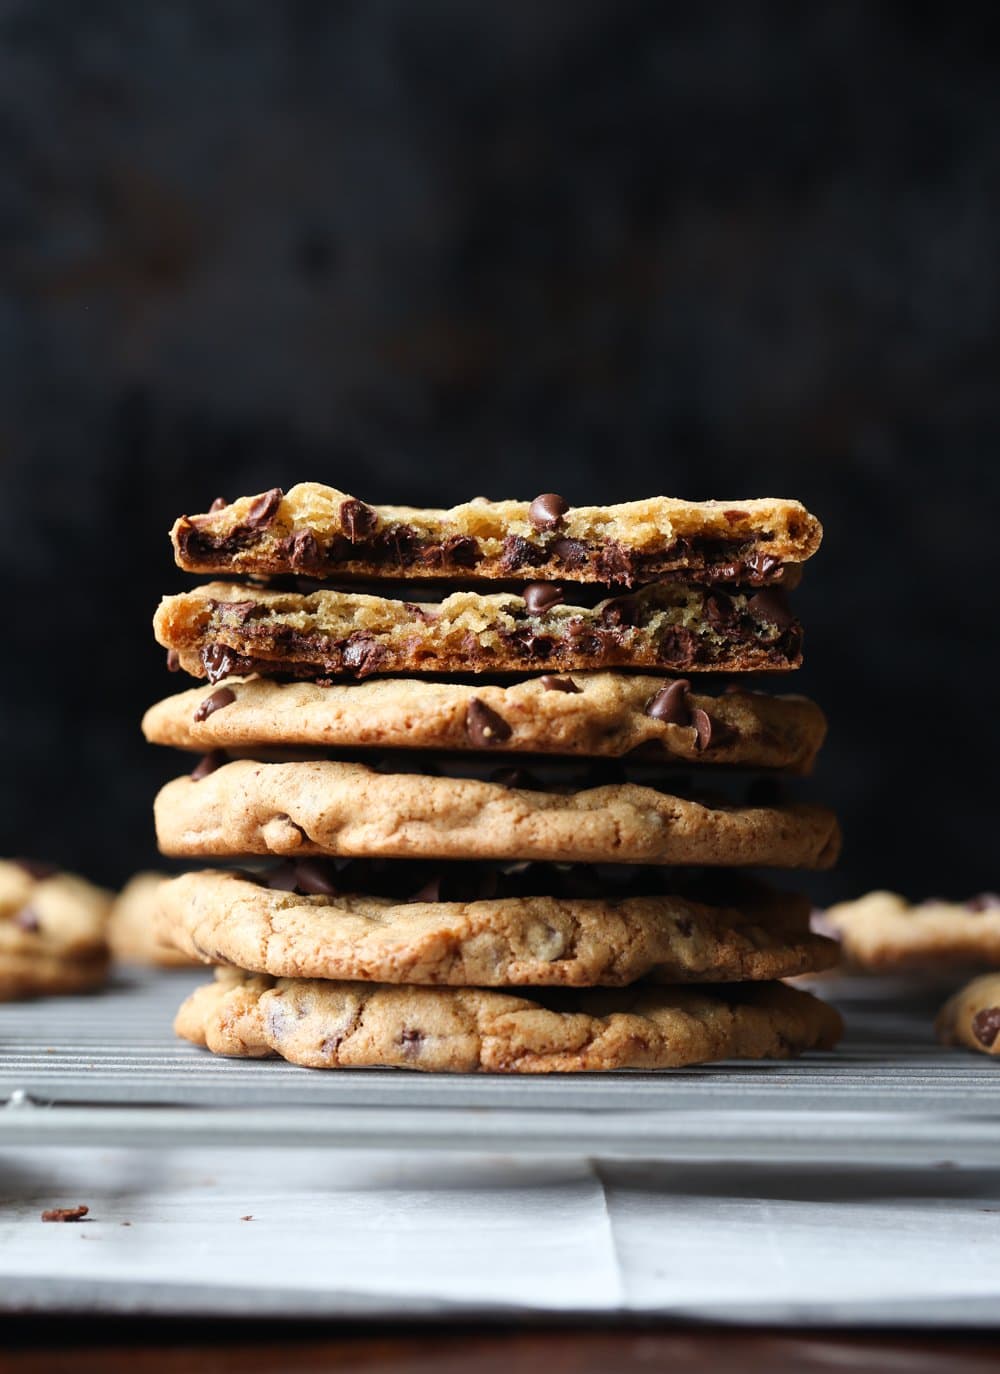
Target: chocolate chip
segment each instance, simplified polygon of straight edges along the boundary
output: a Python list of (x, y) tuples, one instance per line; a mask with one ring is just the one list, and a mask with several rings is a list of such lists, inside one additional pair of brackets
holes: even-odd
[(272, 890), (292, 892), (296, 891), (297, 881), (296, 863), (290, 861), (285, 861), (263, 874), (263, 880), (266, 886)]
[(641, 617), (642, 602), (638, 594), (613, 598), (603, 603), (600, 614), (602, 623), (607, 626), (627, 625), (632, 626), (636, 625)]
[(727, 523), (732, 524), (743, 522), (749, 518), (748, 512), (737, 509), (730, 509), (723, 512), (723, 516)]
[(366, 632), (358, 632), (349, 638), (343, 648), (343, 660), (344, 666), (353, 670), (358, 678), (364, 678), (376, 671), (386, 656), (386, 648)]
[(543, 674), (539, 680), (544, 690), (578, 694), (582, 691), (572, 678), (563, 678), (548, 674)]
[(226, 753), (219, 748), (204, 755), (189, 775), (192, 781), (199, 781), (221, 767), (228, 761)]
[(441, 551), (444, 562), (457, 566), (467, 568), (473, 568), (478, 564), (482, 556), (478, 540), (470, 536), (460, 535), (454, 535), (445, 540), (441, 547)]
[(32, 906), (26, 905), (17, 912), (13, 918), (14, 924), (27, 933), (37, 933), (41, 928), (41, 923), (38, 914)]
[(166, 656), (166, 665), (168, 672), (175, 673), (180, 670), (180, 657), (178, 652), (174, 649), (168, 649)]
[(618, 541), (609, 541), (599, 552), (596, 562), (597, 573), (602, 580), (610, 584), (621, 583), (631, 586), (635, 578), (636, 560)]
[(745, 561), (747, 569), (758, 579), (766, 577), (781, 566), (779, 559), (762, 551), (757, 551), (749, 556)]
[(569, 508), (569, 503), (562, 497), (554, 493), (545, 493), (536, 497), (529, 506), (528, 517), (533, 527), (538, 530), (550, 530), (558, 527)]
[(582, 566), (587, 560), (588, 551), (586, 546), (583, 542), (567, 538), (563, 538), (556, 541), (552, 546), (552, 551), (557, 560), (570, 569), (576, 569)]
[(18, 857), (11, 861), (24, 872), (37, 881), (41, 881), (52, 876), (58, 871), (56, 867), (48, 863), (30, 858)]
[(242, 520), (243, 527), (253, 530), (261, 529), (271, 522), (276, 514), (283, 498), (283, 492), (281, 488), (274, 488), (254, 498)]
[(722, 628), (731, 624), (734, 618), (734, 605), (730, 597), (721, 592), (715, 592), (704, 599), (704, 612), (707, 622), (714, 628)]
[(563, 588), (556, 584), (540, 582), (534, 582), (526, 585), (523, 590), (523, 598), (528, 612), (533, 615), (541, 615), (555, 606), (563, 603), (565, 599)]
[(319, 859), (303, 859), (295, 862), (295, 882), (297, 890), (306, 895), (335, 896), (339, 890), (333, 880), (334, 871), (331, 865)]
[(679, 934), (684, 938), (690, 938), (693, 933), (694, 927), (694, 923), (690, 918), (682, 917), (677, 917), (675, 920), (675, 926)]
[(467, 708), (465, 721), (467, 733), (474, 744), (480, 747), (491, 747), (510, 739), (512, 732), (511, 728), (503, 718), (477, 698), (472, 698)]
[(521, 536), (510, 535), (505, 538), (500, 562), (501, 570), (512, 572), (524, 566), (537, 566), (546, 561), (546, 551)]
[(979, 1011), (972, 1020), (972, 1031), (977, 1041), (986, 1048), (992, 1047), (1000, 1033), (1000, 1007), (991, 1007)]
[(790, 610), (785, 593), (780, 588), (770, 587), (757, 592), (747, 603), (747, 609), (757, 620), (775, 624), (780, 629), (787, 629), (794, 624), (794, 618)]
[(440, 612), (429, 609), (425, 606), (417, 603), (405, 602), (403, 604), (406, 611), (414, 617), (424, 623), (432, 623), (439, 618)]
[(410, 1058), (419, 1056), (425, 1037), (421, 1031), (407, 1027), (400, 1034), (399, 1042), (403, 1048), (405, 1057)]
[(209, 508), (209, 513), (214, 513), (226, 507), (229, 504), (224, 497), (219, 496), (214, 499)]
[(693, 632), (682, 626), (671, 626), (664, 631), (660, 638), (658, 646), (658, 655), (665, 666), (682, 669), (688, 668), (696, 661), (696, 640)]
[(970, 898), (964, 904), (969, 911), (978, 913), (992, 909), (1000, 908), (1000, 894), (989, 892), (984, 892)]
[(352, 497), (342, 503), (340, 509), (341, 526), (348, 539), (353, 543), (366, 539), (374, 532), (378, 522), (378, 517), (375, 509)]
[(212, 603), (213, 609), (222, 623), (230, 626), (244, 624), (256, 615), (260, 614), (263, 608), (259, 602), (248, 600), (216, 601)]
[(692, 724), (692, 714), (688, 700), (691, 688), (689, 679), (677, 679), (660, 689), (647, 704), (645, 708), (646, 715), (666, 723), (687, 726)]
[(237, 656), (227, 647), (217, 644), (210, 644), (203, 647), (200, 653), (200, 657), (210, 683), (215, 683), (232, 674)]
[(201, 702), (194, 714), (194, 721), (202, 722), (218, 710), (236, 701), (236, 694), (229, 687), (220, 687)]
[(322, 562), (322, 553), (318, 542), (312, 532), (305, 530), (298, 530), (287, 543), (287, 556), (291, 567), (302, 572), (318, 569)]
[(712, 740), (713, 732), (713, 722), (707, 713), (701, 708), (693, 708), (691, 712), (691, 720), (696, 732), (696, 747), (700, 750), (706, 749)]

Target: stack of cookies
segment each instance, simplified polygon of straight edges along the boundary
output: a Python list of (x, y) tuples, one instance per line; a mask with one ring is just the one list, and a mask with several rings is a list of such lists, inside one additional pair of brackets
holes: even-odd
[[(809, 902), (761, 883), (748, 868), (827, 868), (840, 844), (836, 819), (823, 807), (772, 801), (772, 779), (809, 772), (826, 727), (810, 700), (743, 689), (739, 674), (789, 671), (801, 662), (801, 631), (785, 597), (821, 538), (819, 523), (795, 501), (689, 502), (658, 498), (619, 506), (573, 508), (553, 493), (528, 502), (476, 500), (445, 511), (372, 506), (327, 486), (308, 484), (224, 503), (175, 523), (172, 537), (179, 567), (217, 580), (162, 601), (154, 626), (171, 666), (201, 681), (146, 713), (148, 740), (205, 754), (190, 774), (167, 784), (155, 802), (158, 839), (164, 854), (241, 864), (173, 878), (160, 890), (160, 939), (221, 970), (180, 1008), (178, 1033), (222, 1055), (278, 1056), (309, 1067), (391, 1066), (425, 1070), (535, 1072), (667, 1067), (732, 1057), (779, 1057), (836, 1043), (837, 1013), (780, 979), (829, 967), (837, 948), (809, 929)], [(748, 771), (768, 778), (735, 799)]]

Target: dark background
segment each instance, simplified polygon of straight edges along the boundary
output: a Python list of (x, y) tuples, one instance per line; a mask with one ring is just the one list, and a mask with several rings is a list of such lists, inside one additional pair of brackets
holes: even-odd
[(183, 683), (166, 675), (148, 627), (158, 595), (182, 587), (165, 536), (177, 513), (300, 479), (326, 480), (371, 501), (438, 502), (559, 490), (577, 504), (662, 493), (695, 497), (797, 496), (823, 518), (828, 536), (797, 599), (807, 626), (807, 666), (796, 682), (828, 708), (833, 730), (813, 790), (841, 810), (848, 838), (840, 873), (815, 885), (822, 896), (887, 884), (917, 896), (996, 888), (996, 534), (1000, 493), (1000, 96), (997, 6), (852, 3), (675, 5), (618, 0), (356, 3), (226, 0), (80, 3), (10, 0), (0, 9), (0, 394), (3, 784), (1, 850), (47, 856), (109, 882), (153, 860), (151, 796), (179, 759), (143, 745), (137, 725), (144, 706)]

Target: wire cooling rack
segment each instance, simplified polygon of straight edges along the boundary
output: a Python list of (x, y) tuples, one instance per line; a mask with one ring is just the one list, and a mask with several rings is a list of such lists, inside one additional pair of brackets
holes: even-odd
[(787, 1062), (738, 1063), (662, 1072), (526, 1077), (423, 1074), (381, 1070), (311, 1071), (276, 1061), (222, 1060), (174, 1038), (170, 1022), (184, 995), (207, 974), (131, 972), (97, 995), (0, 1006), (0, 1145), (318, 1145), (329, 1147), (687, 1159), (791, 1160), (1000, 1163), (1000, 1065), (988, 1058), (936, 1045), (932, 1017), (945, 992), (890, 980), (831, 979), (820, 989), (845, 1015), (848, 1033), (838, 1051)]

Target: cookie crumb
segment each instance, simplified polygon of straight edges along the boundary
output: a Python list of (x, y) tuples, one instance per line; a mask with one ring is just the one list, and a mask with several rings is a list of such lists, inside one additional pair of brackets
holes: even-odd
[(46, 1222), (78, 1222), (88, 1215), (89, 1207), (85, 1205), (79, 1205), (74, 1207), (48, 1209), (41, 1213), (41, 1221)]
[(255, 1218), (251, 1215), (241, 1216), (240, 1220), (246, 1222), (252, 1221)]

